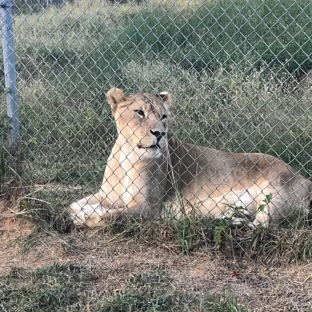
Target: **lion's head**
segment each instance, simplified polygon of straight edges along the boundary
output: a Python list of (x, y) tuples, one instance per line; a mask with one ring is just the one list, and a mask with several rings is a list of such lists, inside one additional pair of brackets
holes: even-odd
[(110, 104), (112, 112), (116, 122), (118, 133), (118, 141), (125, 153), (135, 152), (141, 158), (154, 158), (160, 156), (166, 145), (167, 122), (169, 113), (168, 108), (171, 101), (170, 95), (166, 92), (155, 95), (144, 93), (135, 94), (125, 97), (122, 91), (117, 88), (112, 88), (107, 93), (108, 103)]

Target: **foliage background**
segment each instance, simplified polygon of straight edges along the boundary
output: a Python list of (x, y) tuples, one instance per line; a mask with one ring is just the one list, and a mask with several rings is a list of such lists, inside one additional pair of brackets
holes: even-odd
[[(40, 6), (40, 1), (16, 2), (14, 9), (14, 23), (20, 111), (22, 130), (24, 178), (28, 184), (55, 182), (64, 184), (99, 185), (105, 162), (115, 137), (115, 129), (106, 104), (105, 93), (112, 86), (122, 88), (126, 94), (139, 91), (152, 92), (167, 90), (173, 95), (171, 131), (181, 139), (221, 149), (251, 152), (258, 151), (272, 154), (293, 165), (307, 177), (311, 176), (311, 85), (310, 71), (312, 46), (311, 3), (307, 1), (240, 1), (236, 0), (195, 2), (171, 1), (141, 3), (135, 2), (113, 3), (98, 0)], [(5, 113), (5, 96), (1, 100), (1, 117), (3, 129), (7, 131)], [(1, 141), (6, 146), (6, 131), (2, 131)]]

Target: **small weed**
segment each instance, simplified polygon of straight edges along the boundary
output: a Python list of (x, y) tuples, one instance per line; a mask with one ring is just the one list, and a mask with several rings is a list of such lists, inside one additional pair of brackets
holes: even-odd
[(224, 240), (224, 236), (226, 236), (226, 230), (228, 226), (228, 224), (225, 220), (221, 220), (219, 224), (214, 227), (214, 238), (213, 240), (216, 245), (220, 245)]
[[(180, 199), (179, 207), (181, 211), (177, 212), (173, 210), (171, 206), (164, 206), (164, 218), (165, 222), (169, 222), (170, 225), (174, 228), (179, 244), (181, 248), (182, 255), (188, 255), (193, 248), (199, 244), (198, 222), (200, 219), (197, 212), (195, 207), (189, 203), (186, 203), (184, 200)], [(187, 212), (186, 210), (186, 206), (191, 207), (191, 210)]]
[(210, 312), (208, 311), (221, 312), (245, 312), (249, 311), (248, 309), (241, 306), (237, 303), (237, 301), (230, 296), (225, 294), (224, 296), (214, 296), (210, 295), (203, 299), (201, 299), (200, 307), (199, 311), (203, 312), (205, 311)]
[(187, 255), (197, 244), (198, 243), (196, 239), (197, 234), (196, 223), (193, 218), (189, 215), (185, 215), (181, 220), (176, 220), (178, 221), (174, 223), (179, 242), (180, 242), (181, 249), (182, 255)]
[(268, 205), (271, 201), (273, 197), (273, 194), (271, 193), (267, 195), (264, 196), (267, 197), (263, 200), (264, 204), (262, 204), (258, 207), (258, 211), (264, 211), (265, 207), (269, 206)]

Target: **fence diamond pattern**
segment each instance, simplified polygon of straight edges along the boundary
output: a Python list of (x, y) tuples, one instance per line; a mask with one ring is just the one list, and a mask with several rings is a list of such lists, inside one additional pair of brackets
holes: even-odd
[[(157, 113), (157, 117), (170, 120), (169, 131), (164, 125), (159, 128), (158, 119), (150, 129), (154, 136), (150, 145), (166, 149), (165, 138), (168, 131), (181, 141), (225, 151), (249, 153), (260, 152), (274, 156), (289, 164), (307, 178), (312, 177), (312, 109), (311, 98), (312, 4), (308, 1), (240, 1), (236, 0), (214, 1), (164, 1), (158, 2), (124, 1), (116, 2), (95, 0), (65, 1), (15, 0), (13, 5), (16, 65), (18, 83), (21, 151), (20, 176), (24, 185), (29, 186), (29, 196), (31, 204), (43, 203), (61, 210), (85, 195), (92, 194), (89, 202), (82, 204), (73, 212), (75, 221), (79, 218), (90, 218), (86, 211), (80, 217), (81, 207), (96, 215), (106, 213), (95, 198), (101, 183), (104, 169), (109, 163), (108, 158), (118, 135), (105, 93), (113, 87), (122, 89), (125, 95), (146, 92), (152, 94), (168, 91), (171, 97), (170, 112)], [(248, 187), (238, 187), (241, 181), (229, 186), (228, 177), (235, 174), (235, 164), (221, 181), (215, 182), (211, 176), (206, 175), (206, 179), (215, 185), (218, 195), (213, 199), (218, 209), (223, 205), (227, 211), (220, 217), (241, 219), (245, 215), (249, 222), (255, 219), (239, 207), (245, 205), (242, 194), (236, 190), (243, 188), (248, 194)], [(8, 153), (5, 89), (3, 88), (0, 105), (1, 143), (1, 180), (8, 181), (15, 174), (13, 156)], [(272, 167), (277, 175), (253, 203), (252, 214), (265, 211), (269, 215), (267, 208), (287, 189), (275, 185), (274, 179), (282, 179), (280, 169)], [(127, 196), (145, 203), (147, 199), (143, 185), (133, 180), (118, 193), (116, 185), (109, 185), (114, 202), (108, 204), (110, 210)], [(308, 208), (309, 182), (302, 179), (291, 191), (295, 197), (281, 199), (295, 211), (303, 207)], [(116, 121), (117, 125), (127, 121), (125, 128), (141, 118), (155, 118), (137, 107), (133, 120)], [(199, 189), (194, 190), (195, 197), (203, 190), (207, 197), (211, 196), (202, 183)], [(232, 202), (226, 199), (229, 193), (235, 193), (238, 197)], [(187, 198), (187, 204), (196, 210), (199, 205)], [(136, 95), (131, 100), (139, 103), (140, 96)], [(166, 210), (173, 208), (168, 204), (161, 207)], [(163, 196), (169, 190), (163, 185)], [(219, 175), (222, 168), (213, 168)], [(133, 166), (126, 170), (130, 176)], [(261, 175), (266, 175), (266, 169), (262, 169)], [(128, 201), (122, 209), (128, 210)], [(220, 216), (220, 210), (212, 215)], [(164, 199), (161, 195), (157, 204)], [(220, 191), (226, 185), (228, 190)], [(254, 179), (251, 184), (259, 183)], [(141, 198), (136, 199), (134, 193)]]

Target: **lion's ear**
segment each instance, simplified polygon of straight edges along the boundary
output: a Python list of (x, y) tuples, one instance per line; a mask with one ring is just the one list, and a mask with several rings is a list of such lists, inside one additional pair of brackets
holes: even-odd
[(112, 112), (114, 114), (116, 110), (118, 103), (119, 103), (124, 100), (124, 96), (123, 91), (117, 88), (111, 88), (107, 93), (107, 99), (110, 106), (111, 106)]
[(156, 95), (161, 98), (165, 104), (169, 105), (171, 102), (171, 98), (170, 94), (166, 91), (162, 92)]

